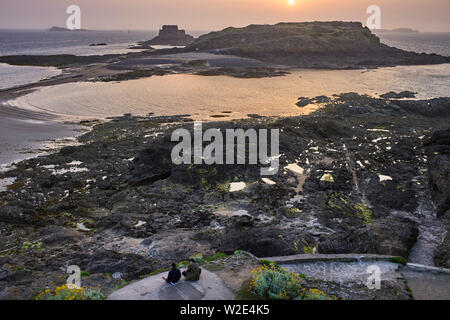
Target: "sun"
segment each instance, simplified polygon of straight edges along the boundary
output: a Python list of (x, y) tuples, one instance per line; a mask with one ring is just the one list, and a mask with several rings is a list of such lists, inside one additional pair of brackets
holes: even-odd
[(289, 5), (294, 5), (295, 4), (295, 0), (290, 0), (288, 1)]

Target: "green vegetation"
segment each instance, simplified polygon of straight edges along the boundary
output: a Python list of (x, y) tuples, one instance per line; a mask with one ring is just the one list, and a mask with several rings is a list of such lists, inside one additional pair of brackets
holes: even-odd
[(204, 257), (204, 261), (210, 262), (213, 261), (227, 257), (228, 257), (228, 255), (224, 253), (220, 252), (216, 253), (215, 255), (206, 257), (205, 259)]
[(389, 259), (390, 262), (397, 263), (402, 265), (406, 265), (408, 262), (405, 258), (401, 257), (393, 257)]
[(270, 267), (272, 266), (279, 269), (280, 267), (274, 262), (267, 260), (260, 260), (260, 262), (263, 266)]
[(45, 290), (37, 295), (35, 299), (38, 300), (103, 300), (106, 298), (100, 290), (91, 288), (83, 287), (80, 288), (76, 287), (70, 287), (65, 284), (57, 288), (53, 291), (49, 289)]
[(218, 184), (216, 187), (217, 191), (221, 192), (222, 193), (228, 193), (230, 188), (230, 181), (226, 181), (226, 182), (222, 184)]
[(302, 241), (304, 245), (303, 244), (303, 249), (304, 253), (309, 254), (315, 254), (315, 247), (311, 246), (305, 239), (302, 239)]
[(87, 277), (91, 275), (89, 271), (84, 270), (82, 271), (81, 271), (80, 275), (83, 277)]
[(129, 283), (129, 281), (123, 280), (122, 280), (120, 284), (119, 284), (115, 290), (118, 290), (128, 285)]
[(289, 217), (293, 217), (297, 216), (298, 212), (299, 214), (299, 209), (295, 208), (286, 208), (285, 211), (286, 216)]
[(25, 241), (27, 242), (23, 242), (21, 249), (23, 250), (36, 249), (42, 249), (42, 243), (40, 242), (31, 242)]
[(317, 289), (307, 289), (302, 287), (302, 276), (280, 268), (273, 264), (269, 265), (264, 265), (252, 271), (252, 278), (249, 285), (249, 291), (264, 299), (283, 300), (332, 300), (325, 293)]
[(363, 204), (357, 204), (353, 206), (356, 211), (356, 215), (366, 224), (372, 222), (373, 217), (372, 212), (368, 207), (367, 205)]
[(326, 206), (330, 209), (334, 211), (351, 217), (355, 217), (359, 219), (363, 224), (367, 224), (373, 221), (373, 214), (371, 210), (367, 204), (361, 203), (352, 203), (348, 196), (341, 192), (334, 192), (326, 197)]

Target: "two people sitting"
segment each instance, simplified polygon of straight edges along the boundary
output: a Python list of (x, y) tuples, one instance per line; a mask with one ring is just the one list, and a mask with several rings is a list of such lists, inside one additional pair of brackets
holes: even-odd
[(173, 285), (177, 284), (180, 279), (182, 274), (185, 278), (184, 281), (198, 281), (200, 277), (201, 272), (201, 268), (195, 263), (194, 259), (190, 259), (189, 264), (186, 271), (181, 272), (177, 267), (175, 263), (172, 263), (171, 267), (172, 267), (167, 277), (162, 277), (162, 279), (169, 283)]

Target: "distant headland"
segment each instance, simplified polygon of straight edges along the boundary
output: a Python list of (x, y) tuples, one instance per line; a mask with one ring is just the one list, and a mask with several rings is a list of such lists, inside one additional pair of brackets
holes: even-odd
[(90, 30), (82, 29), (69, 29), (62, 27), (54, 26), (50, 28), (49, 27), (48, 31), (55, 32), (69, 32), (76, 31), (74, 32), (79, 31), (88, 31)]
[(378, 32), (381, 33), (420, 33), (418, 32), (420, 31), (409, 28), (398, 28), (394, 29), (383, 29), (373, 30), (373, 32), (378, 33)]

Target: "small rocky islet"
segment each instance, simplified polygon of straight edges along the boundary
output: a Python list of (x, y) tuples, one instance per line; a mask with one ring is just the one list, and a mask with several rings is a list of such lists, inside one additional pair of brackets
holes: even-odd
[[(450, 268), (449, 232), (450, 222), (450, 99), (412, 100), (368, 97), (353, 92), (331, 96), (311, 98), (324, 106), (308, 116), (282, 118), (254, 116), (247, 119), (203, 123), (204, 129), (213, 128), (269, 128), (280, 129), (280, 169), (278, 174), (262, 179), (259, 165), (174, 165), (171, 161), (171, 133), (177, 128), (194, 129), (189, 115), (165, 117), (138, 117), (126, 115), (101, 123), (83, 122), (92, 129), (78, 139), (81, 145), (64, 147), (59, 152), (16, 163), (9, 171), (2, 172), (0, 178), (7, 178), (11, 183), (0, 192), (0, 299), (33, 299), (45, 286), (65, 284), (67, 265), (79, 265), (86, 275), (83, 279), (89, 285), (99, 285), (107, 295), (126, 281), (132, 281), (166, 268), (172, 261), (181, 261), (199, 253), (209, 257), (220, 251), (228, 255), (242, 249), (260, 258), (305, 253), (368, 253), (397, 256), (408, 259), (421, 234), (421, 226), (430, 219), (443, 227), (444, 241), (430, 251), (435, 266)], [(321, 284), (311, 279), (305, 282), (328, 292), (349, 298), (368, 295), (364, 288), (350, 294), (344, 284)], [(405, 283), (387, 285), (381, 295), (372, 298), (409, 298)]]

